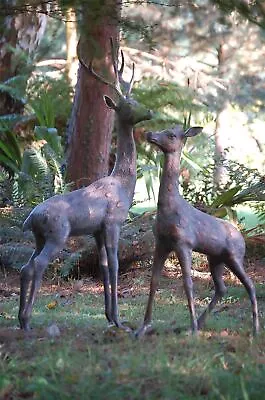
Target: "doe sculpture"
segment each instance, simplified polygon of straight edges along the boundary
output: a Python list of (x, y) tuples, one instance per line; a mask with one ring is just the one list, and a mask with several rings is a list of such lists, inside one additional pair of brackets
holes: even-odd
[[(78, 53), (79, 59), (82, 66), (97, 79), (113, 89), (118, 99), (117, 104), (109, 96), (104, 96), (105, 104), (115, 111), (117, 123), (117, 147), (116, 162), (111, 175), (100, 179), (88, 186), (63, 195), (56, 195), (36, 206), (24, 222), (23, 230), (31, 230), (35, 236), (36, 247), (28, 262), (21, 269), (19, 320), (22, 330), (30, 330), (29, 324), (35, 299), (40, 286), (43, 274), (49, 263), (64, 248), (68, 236), (75, 236), (93, 234), (95, 239), (99, 256), (99, 264), (102, 271), (104, 289), (105, 313), (107, 320), (118, 327), (126, 329), (119, 320), (117, 293), (118, 269), (118, 244), (121, 226), (127, 217), (133, 198), (136, 180), (136, 150), (133, 135), (133, 126), (139, 122), (150, 119), (153, 115), (148, 109), (138, 103), (130, 97), (134, 74), (134, 65), (130, 83), (124, 81), (122, 75), (124, 64), (123, 53), (121, 69), (118, 69), (112, 44), (111, 48), (113, 67), (116, 80), (115, 84), (107, 81), (93, 70), (92, 62), (87, 66)], [(122, 93), (121, 86), (126, 89), (125, 95)]]
[[(233, 225), (228, 222), (206, 214), (190, 205), (179, 193), (179, 182), (180, 158), (183, 145), (188, 137), (195, 136), (202, 131), (202, 127), (191, 127), (184, 132), (180, 125), (174, 128), (164, 130), (160, 132), (147, 132), (147, 141), (154, 144), (164, 153), (164, 165), (160, 184), (155, 229), (155, 237), (156, 241), (149, 297), (143, 324), (136, 332), (136, 336), (141, 337), (151, 326), (152, 307), (155, 293), (159, 283), (159, 278), (166, 259), (171, 252), (175, 252), (178, 258), (181, 267), (184, 284), (184, 288), (187, 298), (191, 321), (191, 331), (196, 334), (203, 325), (207, 316), (227, 290), (223, 280), (223, 274), (225, 265), (235, 274), (245, 287), (249, 295), (252, 307), (253, 323), (253, 335), (258, 334), (259, 328), (258, 309), (254, 284), (243, 269), (243, 260), (245, 252), (245, 243), (241, 234)], [(207, 254), (209, 267), (215, 288), (215, 293), (206, 309), (197, 320), (196, 318), (193, 293), (193, 284), (191, 276), (192, 258), (192, 251)]]

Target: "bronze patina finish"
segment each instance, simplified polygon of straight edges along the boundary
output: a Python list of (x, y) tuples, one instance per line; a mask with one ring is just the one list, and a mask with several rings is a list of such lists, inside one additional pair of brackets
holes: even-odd
[[(117, 105), (109, 96), (104, 96), (105, 104), (116, 112), (117, 122), (117, 134), (118, 140), (117, 147), (116, 162), (111, 175), (98, 180), (87, 187), (62, 195), (57, 195), (36, 206), (25, 221), (23, 226), (23, 230), (31, 230), (35, 236), (36, 248), (28, 262), (21, 270), (21, 284), (19, 316), (20, 327), (25, 330), (29, 330), (29, 323), (35, 299), (40, 286), (43, 274), (49, 263), (59, 252), (64, 246), (68, 237), (82, 235), (93, 234), (98, 248), (99, 262), (103, 277), (105, 302), (105, 314), (108, 321), (119, 327), (124, 328), (119, 319), (117, 295), (118, 261), (117, 253), (121, 226), (127, 217), (133, 198), (136, 180), (136, 151), (133, 136), (133, 126), (137, 123), (151, 118), (151, 112), (130, 97), (133, 81), (133, 75), (129, 84), (122, 79), (123, 63), (123, 54), (122, 58), (122, 67), (118, 70), (114, 55), (114, 51), (112, 46), (113, 64), (117, 84), (110, 83), (95, 73), (91, 63), (88, 67), (79, 55), (79, 60), (83, 68), (87, 69), (93, 76), (114, 89), (118, 99)], [(125, 96), (121, 90), (121, 86), (125, 91)]]
[[(243, 260), (245, 252), (245, 243), (241, 234), (233, 225), (228, 222), (209, 215), (195, 208), (182, 198), (179, 192), (179, 183), (178, 185), (181, 152), (183, 145), (188, 137), (194, 136), (201, 132), (202, 127), (190, 127), (185, 133), (179, 125), (172, 129), (168, 129), (161, 132), (149, 132), (146, 139), (160, 148), (164, 153), (164, 166), (160, 184), (155, 232), (156, 243), (149, 297), (143, 325), (136, 331), (136, 336), (142, 336), (148, 330), (151, 325), (152, 306), (155, 293), (158, 286), (160, 274), (168, 255), (174, 251), (178, 258), (182, 271), (185, 292), (187, 297), (191, 320), (191, 329), (194, 334), (203, 326), (207, 315), (227, 291), (223, 278), (224, 266), (226, 266), (235, 274), (245, 287), (251, 300), (253, 320), (253, 335), (257, 334), (259, 327), (258, 311), (255, 288), (251, 280), (243, 269)], [(215, 293), (208, 306), (198, 319), (196, 318), (193, 294), (193, 284), (191, 276), (192, 258), (192, 250), (207, 255), (210, 270), (215, 287)]]

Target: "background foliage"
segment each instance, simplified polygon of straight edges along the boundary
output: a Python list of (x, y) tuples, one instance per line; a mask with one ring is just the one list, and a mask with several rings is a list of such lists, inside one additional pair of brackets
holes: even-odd
[[(218, 216), (228, 218), (243, 228), (242, 214), (236, 214), (242, 204), (248, 211), (259, 218), (256, 223), (259, 236), (265, 219), (264, 204), (264, 154), (265, 142), (263, 133), (264, 113), (264, 59), (263, 55), (264, 37), (264, 14), (259, 2), (243, 3), (239, 1), (206, 1), (198, 2), (123, 2), (121, 25), (121, 43), (125, 56), (125, 73), (129, 73), (133, 61), (136, 65), (136, 82), (133, 92), (135, 98), (155, 111), (155, 118), (147, 123), (137, 126), (135, 132), (138, 154), (138, 178), (135, 201), (142, 211), (155, 206), (162, 163), (161, 155), (144, 141), (145, 130), (159, 130), (171, 125), (180, 124), (185, 128), (191, 125), (204, 125), (203, 133), (197, 137), (188, 141), (183, 152), (180, 182), (183, 194), (188, 200), (203, 210)], [(0, 84), (0, 92), (8, 94), (13, 101), (23, 105), (23, 113), (7, 113), (0, 116), (0, 205), (32, 206), (55, 194), (69, 190), (70, 185), (65, 182), (66, 129), (71, 110), (74, 88), (67, 72), (65, 59), (69, 51), (66, 41), (66, 21), (77, 21), (79, 31), (84, 3), (96, 16), (102, 3), (81, 1), (16, 2), (16, 11), (38, 10), (48, 15), (46, 31), (39, 45), (30, 57), (14, 46), (11, 51), (19, 72)], [(224, 172), (224, 182), (218, 187), (214, 178), (217, 168)], [(4, 2), (0, 18), (14, 11), (9, 2)], [(114, 135), (112, 146), (115, 154), (116, 139)], [(69, 17), (69, 9), (76, 11)]]

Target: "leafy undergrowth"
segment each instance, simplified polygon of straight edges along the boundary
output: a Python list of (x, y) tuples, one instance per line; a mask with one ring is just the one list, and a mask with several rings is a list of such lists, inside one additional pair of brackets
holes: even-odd
[[(141, 340), (134, 339), (134, 335), (107, 325), (104, 317), (102, 287), (100, 283), (91, 279), (71, 282), (56, 282), (46, 279), (34, 309), (32, 320), (32, 331), (26, 335), (17, 328), (18, 296), (18, 276), (14, 274), (1, 278), (0, 293), (1, 297), (0, 314), (0, 398), (5, 400), (24, 399), (62, 400), (67, 399), (88, 400), (92, 399), (125, 400), (143, 399), (186, 400), (192, 399), (253, 400), (264, 399), (265, 387), (265, 335), (264, 331), (265, 289), (263, 268), (249, 270), (256, 281), (262, 328), (260, 335), (254, 340), (251, 336), (251, 314), (250, 303), (245, 291), (229, 273), (225, 277), (230, 288), (227, 295), (208, 319), (204, 330), (196, 338), (188, 334), (189, 316), (182, 287), (180, 272), (175, 265), (168, 264), (162, 277), (160, 288), (156, 295), (153, 330)], [(121, 318), (134, 330), (141, 324), (146, 303), (151, 269), (145, 265), (128, 273), (120, 278), (119, 298)], [(196, 303), (198, 313), (206, 306), (212, 294), (212, 285), (208, 273), (201, 269), (194, 276)]]

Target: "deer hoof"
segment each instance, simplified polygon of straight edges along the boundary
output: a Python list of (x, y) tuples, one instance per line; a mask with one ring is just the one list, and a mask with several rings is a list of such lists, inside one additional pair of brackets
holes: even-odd
[(135, 338), (139, 339), (143, 337), (144, 335), (152, 330), (151, 324), (147, 324), (149, 325), (144, 325), (137, 330), (136, 329), (135, 335), (134, 333)]
[(129, 333), (130, 332), (132, 332), (132, 329), (130, 327), (123, 324), (119, 322), (119, 323), (115, 325), (118, 327), (118, 328), (123, 330)]
[(118, 328), (126, 332), (132, 332), (132, 329), (128, 326), (125, 325), (119, 321), (114, 321), (116, 322), (112, 321), (114, 322), (110, 322), (108, 326), (109, 328), (114, 327)]

